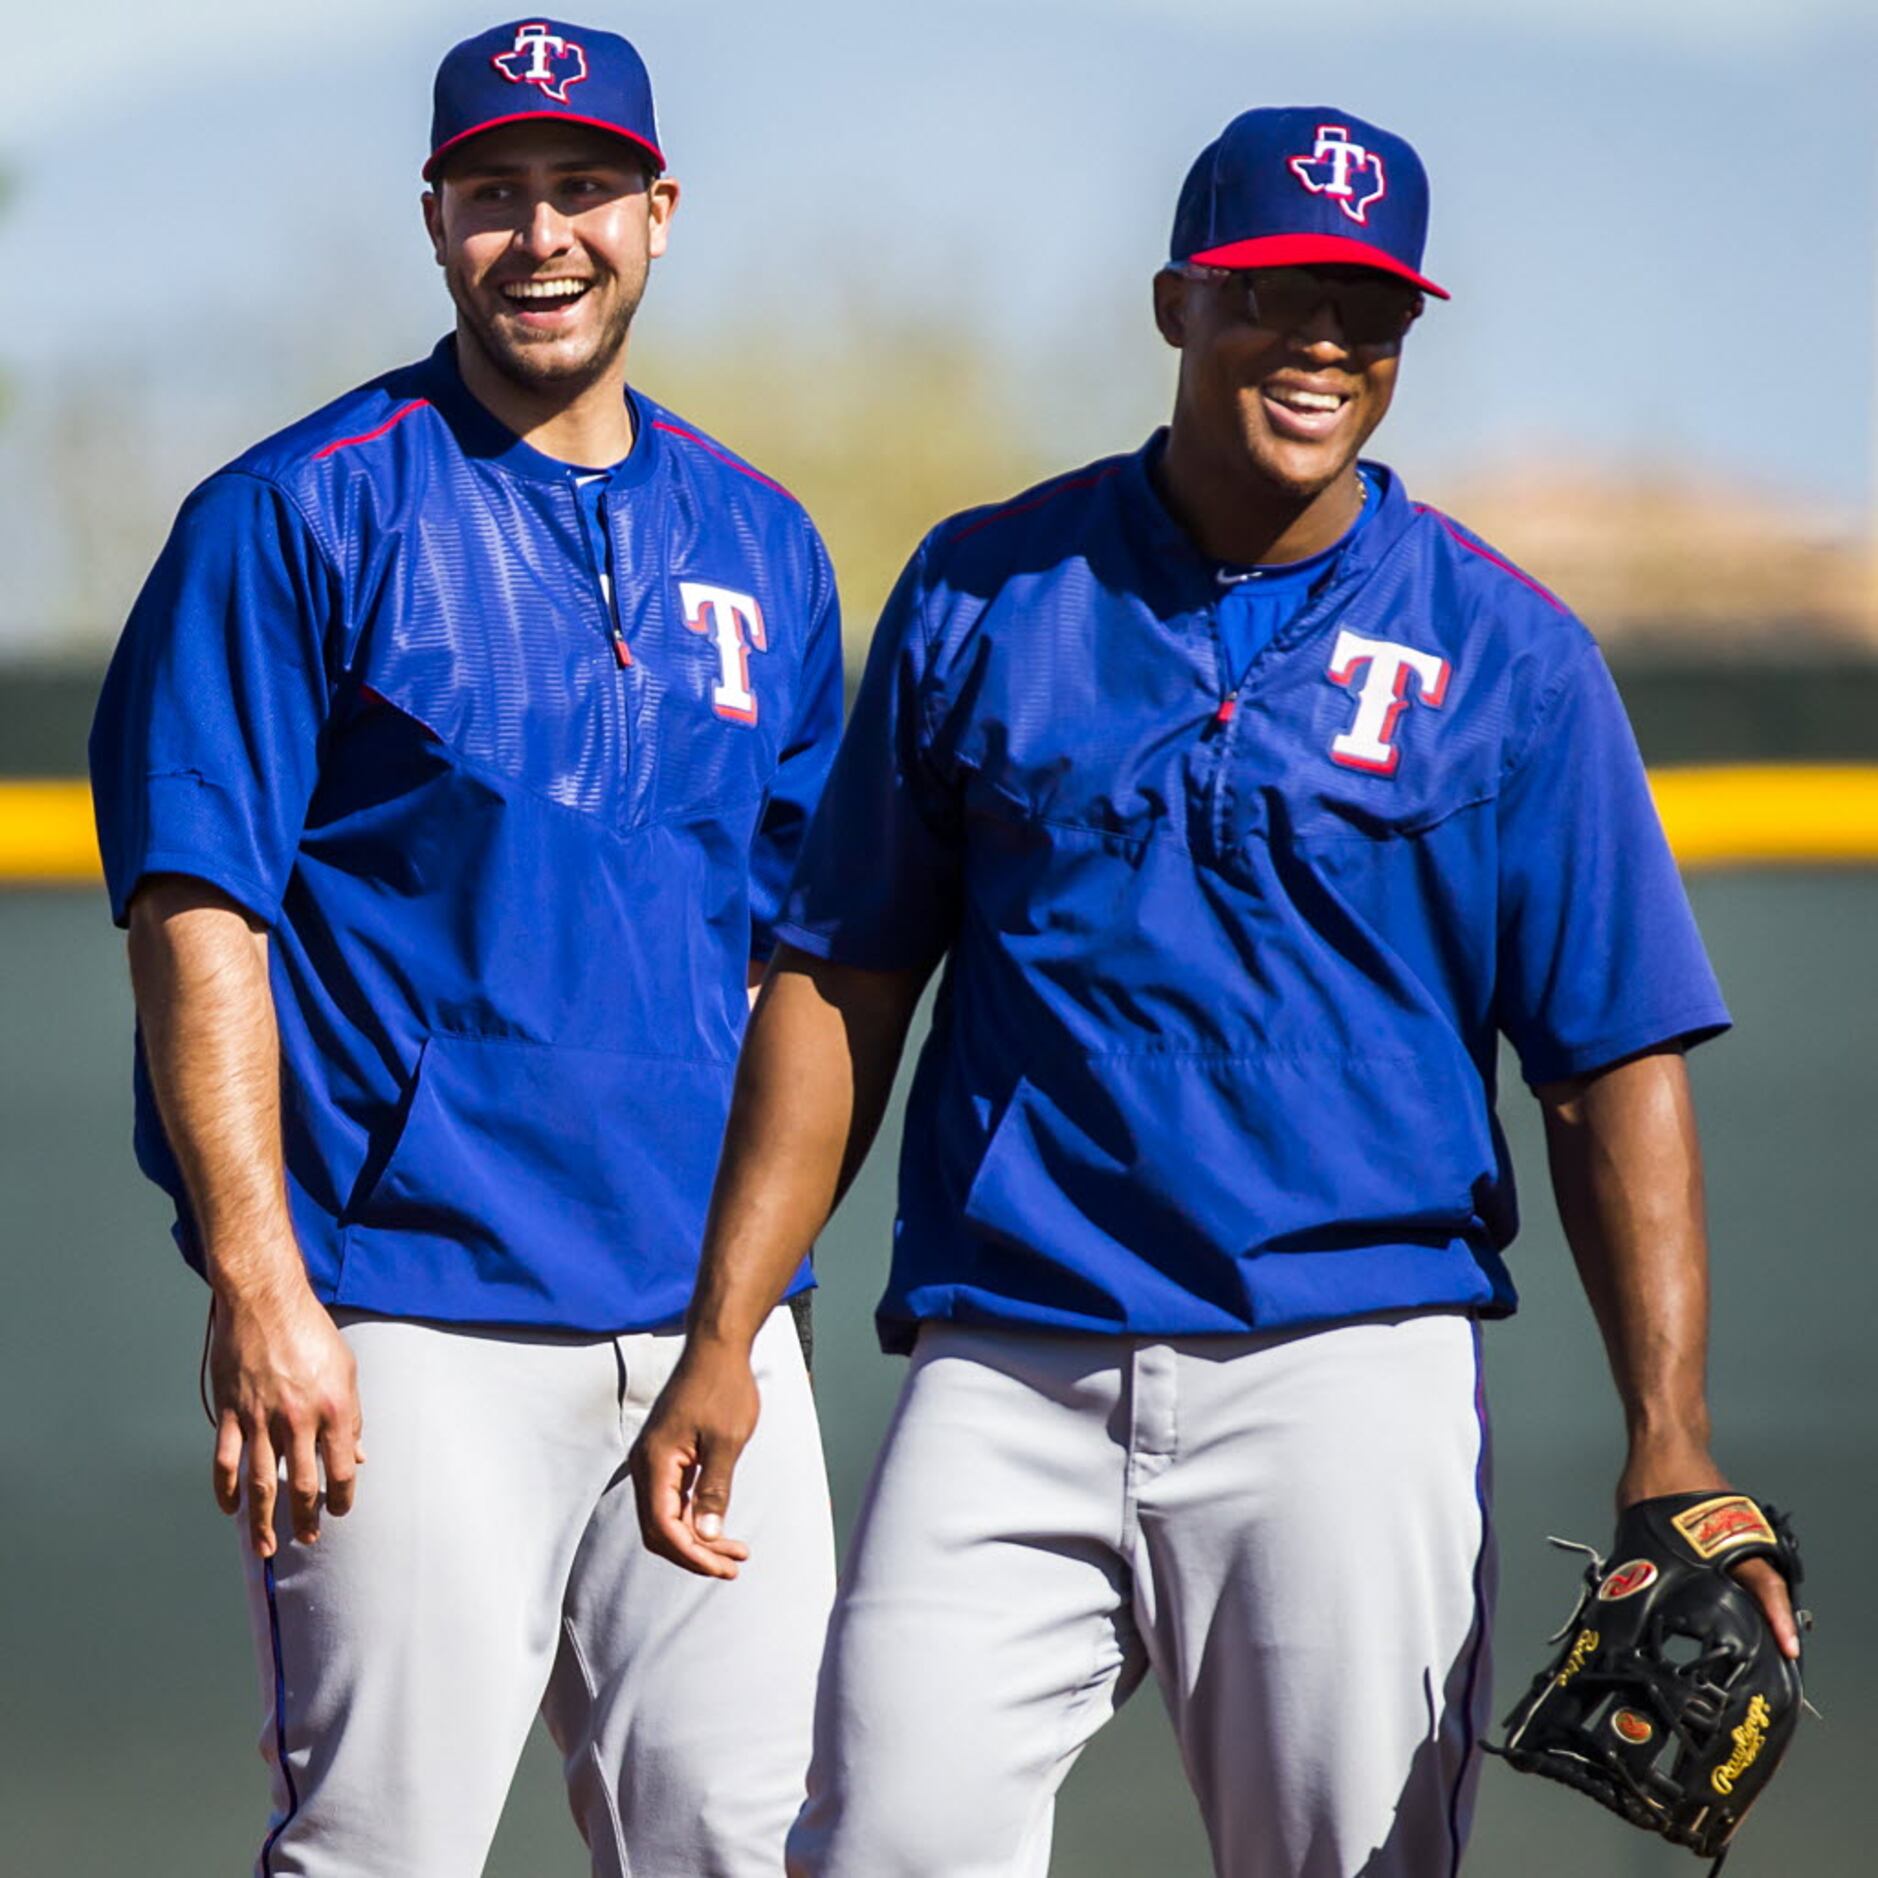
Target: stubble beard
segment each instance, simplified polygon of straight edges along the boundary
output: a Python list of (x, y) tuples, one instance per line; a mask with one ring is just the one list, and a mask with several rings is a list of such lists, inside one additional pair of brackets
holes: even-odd
[(489, 365), (515, 388), (530, 397), (570, 398), (607, 376), (624, 350), (645, 286), (644, 278), (630, 283), (614, 277), (614, 305), (590, 348), (571, 358), (553, 338), (533, 342), (512, 337), (490, 318), (476, 297), (452, 274), (447, 283), (459, 314)]
[(1243, 424), (1239, 441), (1249, 473), (1277, 500), (1302, 510), (1345, 481), (1353, 474), (1375, 425), (1323, 452), (1311, 450), (1296, 453), (1254, 421)]

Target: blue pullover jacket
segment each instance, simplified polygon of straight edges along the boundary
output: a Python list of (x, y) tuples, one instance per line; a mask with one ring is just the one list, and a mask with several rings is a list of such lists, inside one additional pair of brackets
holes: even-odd
[[(687, 1304), (746, 1010), (746, 967), (771, 949), (770, 925), (838, 739), (841, 699), (839, 612), (828, 557), (799, 504), (720, 445), (634, 391), (634, 449), (595, 484), (516, 439), (467, 394), (448, 340), (427, 360), (366, 385), (248, 452), (193, 492), (135, 608), (105, 682), (90, 747), (100, 838), (115, 918), (151, 874), (193, 875), (229, 893), (267, 927), (283, 1064), (283, 1128), (290, 1213), (317, 1293), (327, 1302), (397, 1316), (607, 1332), (671, 1323)], [(180, 1245), (199, 1268), (202, 1250), (138, 1053), (136, 1146), (143, 1168), (176, 1199)]]

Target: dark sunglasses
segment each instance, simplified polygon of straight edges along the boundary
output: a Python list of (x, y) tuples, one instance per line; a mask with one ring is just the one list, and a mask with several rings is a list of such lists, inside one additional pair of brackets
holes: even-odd
[(1424, 309), (1424, 295), (1408, 284), (1366, 270), (1336, 275), (1320, 269), (1288, 267), (1231, 269), (1186, 262), (1177, 270), (1188, 277), (1224, 283), (1242, 299), (1244, 316), (1253, 324), (1284, 334), (1304, 326), (1322, 305), (1332, 305), (1345, 340), (1354, 347), (1373, 347), (1399, 342)]

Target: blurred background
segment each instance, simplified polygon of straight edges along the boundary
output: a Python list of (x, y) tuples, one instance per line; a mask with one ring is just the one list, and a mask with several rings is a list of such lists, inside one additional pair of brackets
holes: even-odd
[[(1862, 0), (1349, 0), (1305, 13), (1224, 0), (960, 0), (924, 9), (828, 1), (606, 4), (584, 17), (632, 35), (650, 61), (683, 208), (634, 336), (634, 378), (790, 485), (822, 524), (842, 580), (853, 664), (900, 561), (939, 515), (1140, 439), (1165, 413), (1173, 367), (1150, 326), (1148, 290), (1186, 163), (1246, 104), (1323, 101), (1384, 122), (1417, 142), (1435, 183), (1429, 270), (1455, 293), (1417, 328), (1379, 455), (1564, 595), (1603, 638), (1631, 707), (1739, 1028), (1694, 1059), (1712, 1171), (1717, 1448), (1741, 1484), (1797, 1508), (1820, 1619), (1808, 1679), (1820, 1710), (1732, 1858), (1728, 1878), (1853, 1878), (1874, 1868), (1857, 1800), (1877, 1758), (1878, 1623), (1869, 1595), (1878, 1414), (1872, 1177), (1878, 1097), (1878, 387), (1878, 24)], [(442, 49), (496, 17), (468, 5), (107, 0), (58, 11), (3, 0), (0, 87), (0, 661), (0, 1236), (0, 1872), (190, 1878), (248, 1868), (266, 1804), (233, 1534), (212, 1510), (195, 1370), (204, 1301), (129, 1160), (129, 998), (74, 782), (101, 663), (185, 490), (248, 442), (431, 344), (450, 320), (417, 216), (430, 75)], [(1503, 1575), (1496, 1712), (1512, 1701), (1571, 1601), (1577, 1569), (1543, 1534), (1603, 1540), (1621, 1433), (1601, 1354), (1550, 1213), (1531, 1105), (1508, 1076), (1507, 1118), (1524, 1174), (1529, 1225), (1514, 1258), (1528, 1308), (1489, 1337)], [(1205, 1873), (1205, 1855), (1154, 1694), (1146, 1690), (1087, 1755), (1063, 1794), (1055, 1870), (1072, 1878)], [(867, 1328), (891, 1213), (891, 1136), (823, 1241), (818, 1382), (843, 1531), (899, 1375)], [(1692, 1872), (1695, 1864), (1566, 1792), (1487, 1767), (1470, 1873), (1545, 1878)], [(490, 1871), (502, 1878), (572, 1878), (584, 1864), (540, 1740), (525, 1761)]]

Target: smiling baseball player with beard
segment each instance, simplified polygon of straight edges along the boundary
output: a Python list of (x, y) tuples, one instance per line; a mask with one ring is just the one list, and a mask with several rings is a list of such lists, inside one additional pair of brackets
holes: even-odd
[[(1484, 1716), (1492, 1573), (1479, 1323), (1511, 1311), (1512, 1172), (1493, 1108), (1502, 1035), (1542, 1104), (1558, 1205), (1604, 1334), (1631, 1432), (1619, 1501), (1719, 1485), (1704, 1401), (1706, 1258), (1684, 1046), (1727, 1025), (1613, 685), (1589, 635), (1554, 598), (1359, 452), (1385, 416), (1424, 295), (1425, 173), (1402, 139), (1331, 108), (1248, 111), (1200, 155), (1181, 193), (1154, 314), (1181, 363), (1171, 426), (1145, 445), (934, 529), (889, 601), (835, 773), (804, 852), (743, 1058), (686, 1352), (634, 1453), (647, 1543), (703, 1575), (738, 1576), (743, 1444), (760, 1424), (750, 1343), (873, 1137), (921, 986), (946, 964), (907, 1114), (883, 1342), (913, 1360), (847, 1559), (823, 1668), (809, 1801), (790, 1843), (790, 1871), (832, 1878), (1043, 1872), (1056, 1788), (1088, 1737), (1151, 1669), (1167, 1702), (1221, 1872), (1239, 1878), (1427, 1878), (1459, 1867)], [(1743, 1568), (1784, 1648), (1798, 1649), (1782, 1582), (1765, 1561)]]
[(840, 727), (839, 621), (828, 558), (788, 493), (626, 384), (627, 333), (675, 212), (643, 63), (620, 37), (532, 18), (465, 41), (438, 71), (424, 219), (458, 314), (453, 338), (249, 451), (192, 494), (130, 620), (105, 685), (91, 750), (112, 910), (128, 928), (139, 1019), (137, 1151), (176, 1204), (180, 1246), (213, 1288), (214, 1489), (243, 1523), (275, 1811), (256, 1869), (319, 1878), (439, 1878), (480, 1870), (534, 1712), (547, 1718), (597, 1874), (770, 1876), (803, 1789), (816, 1658), (834, 1574), (826, 1490), (803, 1358), (786, 1309), (756, 1339), (766, 1431), (751, 1459), (749, 1521), (763, 1555), (731, 1602), (643, 1553), (622, 1463), (678, 1352), (747, 993)]

